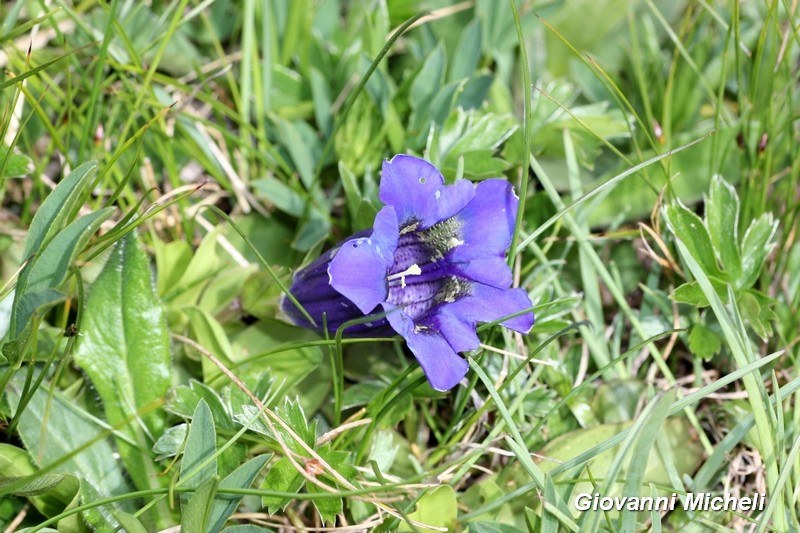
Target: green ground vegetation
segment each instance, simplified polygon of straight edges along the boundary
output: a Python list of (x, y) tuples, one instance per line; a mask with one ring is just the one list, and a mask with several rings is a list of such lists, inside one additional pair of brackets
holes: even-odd
[[(529, 0), (452, 2), (433, 0), (173, 0), (165, 2), (15, 0), (0, 4), (0, 523), (4, 531), (159, 531), (178, 526), (189, 532), (315, 531), (324, 527), (385, 531), (739, 531), (800, 530), (800, 250), (799, 47), (797, 2), (786, 0)], [(510, 257), (516, 280), (534, 302), (537, 324), (527, 337), (490, 325), (480, 328), (481, 349), (469, 354), (468, 384), (443, 394), (432, 390), (402, 340), (323, 337), (288, 324), (278, 306), (293, 271), (353, 232), (372, 227), (382, 160), (399, 152), (426, 157), (450, 180), (507, 176), (523, 200)], [(767, 494), (767, 506), (757, 511), (576, 512), (573, 499), (581, 491), (611, 496), (653, 496), (694, 493)]]

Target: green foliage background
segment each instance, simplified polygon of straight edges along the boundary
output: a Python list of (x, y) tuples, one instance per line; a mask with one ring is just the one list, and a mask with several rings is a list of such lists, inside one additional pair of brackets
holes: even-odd
[[(611, 0), (442, 1), (400, 0), (15, 1), (0, 4), (0, 417), (0, 525), (8, 531), (214, 531), (245, 532), (334, 528), (392, 531), (792, 531), (800, 530), (799, 279), (798, 8), (794, 2)], [(480, 327), (481, 349), (469, 355), (468, 384), (445, 394), (432, 391), (400, 339), (324, 338), (289, 325), (277, 307), (294, 271), (342, 238), (373, 225), (381, 161), (399, 152), (424, 156), (449, 180), (507, 176), (523, 200), (510, 258), (518, 285), (530, 292), (538, 321), (526, 338), (491, 325)], [(654, 496), (703, 492), (768, 495), (761, 511), (576, 512), (575, 495)]]

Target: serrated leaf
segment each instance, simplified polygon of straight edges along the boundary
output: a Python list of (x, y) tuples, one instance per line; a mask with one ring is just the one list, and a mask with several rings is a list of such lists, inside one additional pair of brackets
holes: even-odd
[(23, 177), (30, 173), (32, 169), (32, 160), (27, 156), (22, 154), (10, 153), (10, 148), (6, 146), (0, 146), (0, 168), (2, 168), (2, 174), (0, 178), (6, 178)]
[[(198, 487), (217, 475), (216, 444), (216, 433), (213, 419), (209, 408), (205, 401), (201, 399), (195, 411), (190, 425), (180, 470), (179, 485), (186, 488)], [(182, 496), (182, 502), (189, 502), (185, 492)]]
[[(278, 460), (270, 469), (260, 487), (261, 490), (280, 492), (294, 493), (298, 492), (305, 482), (305, 478), (299, 473), (288, 459), (284, 457)], [(267, 508), (269, 513), (273, 514), (285, 508), (291, 500), (291, 498), (279, 496), (262, 496), (262, 505)]]
[(488, 113), (481, 116), (471, 112), (463, 134), (457, 140), (445, 153), (452, 157), (470, 152), (497, 148), (505, 140), (517, 129), (518, 123), (512, 115), (500, 115)]
[(246, 489), (250, 487), (259, 473), (271, 457), (271, 454), (265, 454), (254, 458), (244, 464), (223, 479), (219, 484), (218, 493), (213, 502), (208, 521), (210, 532), (219, 531), (230, 516), (237, 508), (243, 496), (234, 494), (225, 494), (221, 489)]
[(337, 515), (343, 513), (343, 502), (342, 497), (334, 495), (313, 484), (308, 483), (305, 488), (309, 494), (315, 495), (312, 501), (324, 523), (333, 524), (335, 523)]
[(753, 330), (761, 339), (765, 341), (772, 336), (773, 331), (771, 321), (775, 319), (774, 313), (769, 308), (767, 304), (763, 305), (759, 300), (755, 294), (756, 291), (743, 291), (737, 299), (738, 307), (744, 319), (748, 321)]
[(772, 242), (779, 222), (774, 220), (772, 213), (764, 213), (756, 220), (751, 223), (742, 239), (742, 275), (741, 288), (751, 288), (757, 280), (765, 261), (775, 244)]
[[(108, 423), (118, 428), (145, 449), (150, 449), (153, 441), (163, 433), (165, 417), (163, 411), (154, 409), (157, 403), (165, 397), (171, 385), (171, 362), (166, 318), (160, 301), (155, 294), (148, 258), (137, 242), (135, 233), (131, 232), (116, 244), (107, 262), (91, 289), (84, 314), (82, 333), (74, 355), (75, 362), (88, 375), (101, 399)], [(143, 489), (157, 485), (157, 470), (149, 456), (137, 447), (118, 439), (121, 457), (138, 488)]]
[[(298, 401), (293, 401), (287, 400), (279, 411), (280, 416), (299, 438), (303, 440), (306, 444), (313, 447), (316, 439), (316, 423), (309, 424), (302, 407)], [(280, 426), (276, 425), (277, 430), (281, 433), (284, 440), (290, 448), (302, 455), (307, 455), (301, 445), (284, 429)]]
[(679, 200), (667, 207), (668, 222), (672, 230), (686, 245), (692, 255), (701, 266), (706, 274), (721, 279), (726, 279), (717, 264), (715, 251), (708, 230), (700, 217), (686, 207)]
[(711, 239), (719, 255), (724, 268), (730, 273), (733, 280), (738, 283), (742, 276), (742, 268), (738, 238), (739, 199), (735, 189), (719, 175), (715, 175), (711, 182), (710, 193), (706, 203), (706, 220)]
[(156, 442), (153, 447), (153, 452), (157, 455), (156, 460), (172, 457), (178, 454), (186, 438), (188, 430), (188, 424), (182, 423), (168, 428)]
[[(692, 281), (681, 285), (674, 290), (670, 296), (675, 301), (679, 303), (685, 303), (699, 307), (707, 307), (709, 303), (702, 289), (696, 281)], [(723, 302), (727, 303), (728, 299), (727, 288), (726, 284), (717, 279), (709, 278), (712, 285)]]
[(464, 161), (464, 177), (468, 179), (477, 180), (501, 176), (511, 166), (509, 162), (493, 156), (494, 150), (477, 150), (462, 154), (458, 157), (448, 157), (442, 165), (441, 170), (446, 177), (455, 176), (458, 164), (459, 157), (463, 157)]
[(694, 354), (705, 360), (709, 360), (717, 353), (721, 350), (722, 344), (722, 339), (713, 330), (700, 323), (698, 323), (693, 326), (689, 335), (689, 348)]

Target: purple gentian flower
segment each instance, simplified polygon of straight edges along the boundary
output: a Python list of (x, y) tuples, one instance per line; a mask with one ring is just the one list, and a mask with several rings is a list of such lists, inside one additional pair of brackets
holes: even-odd
[[(504, 257), (512, 238), (518, 205), (512, 186), (504, 179), (491, 179), (475, 184), (464, 179), (447, 186), (438, 170), (427, 161), (407, 155), (398, 155), (383, 164), (379, 197), (385, 205), (376, 216), (373, 229), (352, 236), (294, 275), (291, 291), (321, 329), (325, 313), (327, 328), (332, 333), (346, 321), (372, 314), (386, 314), (371, 322), (349, 327), (346, 332), (353, 335), (392, 336), (397, 333), (404, 337), (434, 389), (445, 391), (455, 386), (466, 374), (469, 364), (456, 353), (477, 349), (480, 343), (475, 330), (477, 322), (490, 322), (531, 309), (531, 301), (524, 289), (512, 288), (512, 273)], [(533, 313), (529, 311), (501, 322), (506, 327), (522, 333), (529, 332), (534, 322)], [(284, 298), (283, 309), (298, 326), (313, 327), (293, 303)]]

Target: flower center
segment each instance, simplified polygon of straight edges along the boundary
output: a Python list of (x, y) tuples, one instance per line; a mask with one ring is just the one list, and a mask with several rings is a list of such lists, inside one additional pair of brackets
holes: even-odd
[(399, 279), (400, 279), (401, 288), (406, 288), (405, 276), (413, 276), (420, 275), (422, 272), (420, 268), (417, 264), (413, 264), (408, 268), (405, 271), (394, 274), (389, 275), (387, 279), (390, 283)]
[(387, 276), (388, 290), (388, 302), (403, 308), (412, 319), (417, 319), (439, 303), (453, 302), (470, 291), (470, 282), (457, 276), (451, 263), (443, 260), (448, 252), (463, 243), (459, 234), (461, 224), (453, 217), (440, 222), (425, 230), (417, 231), (418, 223), (412, 222), (401, 229), (393, 264)]

